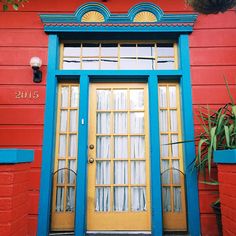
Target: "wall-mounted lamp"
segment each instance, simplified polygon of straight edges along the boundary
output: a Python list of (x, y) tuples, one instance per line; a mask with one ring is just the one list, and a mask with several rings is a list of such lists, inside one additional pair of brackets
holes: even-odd
[(32, 57), (30, 60), (30, 64), (33, 70), (33, 82), (36, 83), (40, 83), (42, 80), (42, 70), (41, 72), (40, 68), (42, 64), (42, 60), (38, 57)]

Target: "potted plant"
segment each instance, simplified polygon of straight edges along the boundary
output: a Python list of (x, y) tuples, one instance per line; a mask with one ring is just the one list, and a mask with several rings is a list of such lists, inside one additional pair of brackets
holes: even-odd
[(203, 14), (216, 14), (220, 12), (224, 12), (232, 8), (236, 5), (236, 0), (187, 0), (187, 3), (196, 11)]
[[(214, 151), (221, 150), (231, 150), (236, 149), (236, 106), (233, 99), (232, 95), (231, 95), (227, 81), (225, 80), (227, 90), (230, 98), (230, 102), (219, 108), (218, 110), (214, 111), (207, 107), (199, 109), (199, 115), (197, 116), (200, 122), (202, 128), (202, 132), (196, 137), (198, 144), (197, 152), (195, 161), (194, 166), (198, 171), (203, 173), (206, 178), (206, 171), (208, 171), (209, 181), (204, 180), (203, 183), (213, 185), (219, 185), (218, 181), (212, 177), (212, 173), (213, 155)], [(217, 215), (219, 221), (220, 215), (220, 200), (218, 200), (212, 204), (213, 208)], [(222, 228), (219, 224), (218, 229), (222, 234)]]

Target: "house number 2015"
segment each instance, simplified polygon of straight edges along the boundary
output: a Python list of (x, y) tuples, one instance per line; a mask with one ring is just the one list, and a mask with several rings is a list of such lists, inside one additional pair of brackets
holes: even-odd
[(39, 97), (39, 91), (35, 90), (37, 91), (17, 91), (15, 94), (16, 99), (38, 99)]

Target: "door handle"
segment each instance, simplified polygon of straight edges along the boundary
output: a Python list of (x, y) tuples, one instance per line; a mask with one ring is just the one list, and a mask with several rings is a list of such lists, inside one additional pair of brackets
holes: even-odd
[(94, 158), (90, 157), (88, 161), (91, 165), (94, 161)]

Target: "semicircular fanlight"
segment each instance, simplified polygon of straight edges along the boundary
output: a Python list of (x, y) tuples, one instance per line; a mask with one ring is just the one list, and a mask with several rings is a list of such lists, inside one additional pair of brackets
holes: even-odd
[(157, 22), (157, 17), (152, 13), (148, 11), (144, 11), (137, 13), (135, 16), (133, 21), (136, 22)]
[(99, 12), (97, 11), (90, 11), (86, 13), (82, 16), (81, 22), (104, 22), (105, 20), (104, 16)]

